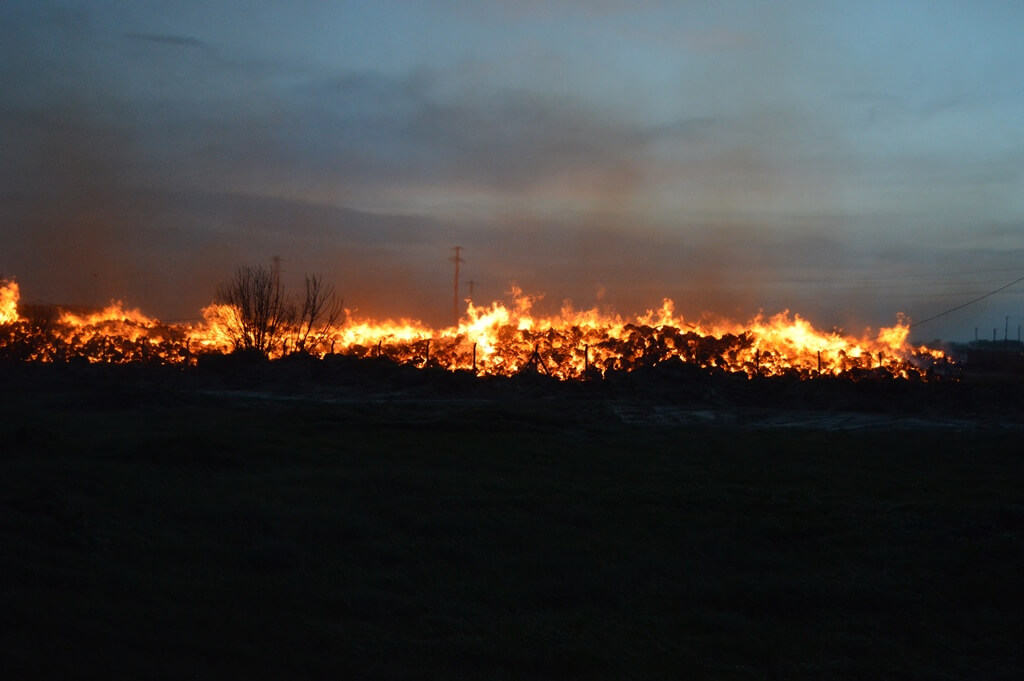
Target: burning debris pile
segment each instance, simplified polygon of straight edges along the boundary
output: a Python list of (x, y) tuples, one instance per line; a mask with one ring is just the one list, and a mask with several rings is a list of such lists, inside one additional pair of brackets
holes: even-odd
[[(311, 330), (294, 324), (281, 329), (265, 350), (271, 360), (300, 350), (313, 356), (344, 355), (360, 358), (385, 357), (399, 364), (469, 371), (479, 376), (508, 376), (532, 370), (563, 380), (596, 378), (672, 361), (706, 369), (756, 376), (793, 376), (804, 379), (822, 376), (928, 378), (949, 365), (942, 351), (907, 343), (909, 327), (902, 319), (896, 325), (859, 339), (836, 332), (820, 332), (799, 316), (784, 312), (769, 318), (760, 315), (746, 323), (691, 321), (675, 314), (672, 301), (666, 299), (660, 308), (632, 318), (565, 306), (557, 316), (535, 317), (531, 311), (536, 299), (515, 291), (513, 304), (469, 305), (457, 326), (436, 330), (416, 321), (376, 321), (345, 316), (344, 322)], [(19, 311), (19, 289), (15, 282), (0, 282), (0, 360), (22, 362), (155, 363), (193, 367), (202, 355), (230, 353), (239, 348), (240, 309), (220, 303), (203, 308), (201, 323), (168, 325), (117, 302), (100, 311), (87, 314), (59, 309), (46, 314)]]

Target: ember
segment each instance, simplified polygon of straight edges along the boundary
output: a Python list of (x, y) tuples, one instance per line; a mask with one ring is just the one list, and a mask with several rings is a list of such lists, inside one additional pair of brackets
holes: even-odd
[[(819, 332), (806, 320), (787, 311), (768, 318), (760, 315), (744, 324), (732, 322), (692, 322), (675, 313), (672, 300), (665, 299), (660, 308), (629, 319), (592, 309), (579, 311), (566, 304), (557, 316), (533, 316), (534, 298), (515, 290), (511, 306), (497, 301), (487, 306), (468, 305), (457, 326), (436, 330), (418, 321), (377, 321), (346, 316), (344, 324), (323, 330), (305, 350), (312, 355), (341, 354), (359, 357), (387, 357), (397, 362), (453, 370), (469, 370), (478, 375), (511, 375), (532, 369), (564, 380), (600, 377), (611, 371), (627, 371), (675, 359), (700, 367), (759, 376), (794, 375), (800, 377), (860, 375), (867, 371), (900, 378), (925, 378), (949, 362), (941, 351), (908, 343), (909, 324), (901, 317), (894, 326), (857, 338), (836, 332)], [(19, 289), (15, 282), (1, 282), (0, 287), (0, 359), (34, 362), (59, 362), (82, 358), (92, 363), (152, 362), (190, 366), (204, 353), (228, 353), (236, 349), (237, 335), (230, 331), (240, 311), (227, 304), (212, 304), (202, 310), (202, 321), (195, 324), (165, 324), (117, 302), (94, 314), (64, 312), (49, 322), (24, 318), (18, 312)], [(269, 350), (273, 359), (295, 351), (300, 331), (295, 327), (282, 334), (282, 342)]]

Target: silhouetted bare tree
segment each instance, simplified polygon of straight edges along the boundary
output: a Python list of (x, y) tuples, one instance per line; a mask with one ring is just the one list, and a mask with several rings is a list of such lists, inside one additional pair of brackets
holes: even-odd
[(288, 302), (278, 276), (270, 270), (262, 266), (241, 266), (235, 272), (233, 278), (218, 287), (217, 296), (219, 302), (234, 307), (237, 316), (229, 323), (228, 331), (237, 349), (252, 349), (269, 355), (283, 342), (284, 336), (295, 317), (295, 307)]
[(299, 313), (295, 341), (296, 350), (300, 352), (311, 352), (328, 337), (336, 324), (344, 318), (343, 300), (337, 298), (333, 285), (324, 285), (322, 275), (308, 274), (305, 277), (305, 297)]

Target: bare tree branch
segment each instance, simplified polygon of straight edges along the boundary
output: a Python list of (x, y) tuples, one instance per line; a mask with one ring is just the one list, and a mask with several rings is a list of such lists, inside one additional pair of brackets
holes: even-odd
[(322, 276), (315, 274), (305, 274), (305, 297), (298, 318), (298, 326), (296, 334), (296, 350), (302, 352), (313, 352), (331, 333), (336, 325), (343, 320), (344, 313), (343, 300), (337, 298), (333, 286), (324, 284)]
[(217, 298), (221, 303), (232, 306), (237, 313), (227, 329), (237, 349), (254, 349), (268, 356), (283, 342), (288, 325), (293, 322), (295, 315), (294, 306), (288, 303), (282, 286), (276, 274), (262, 266), (240, 266), (235, 272), (233, 278), (218, 287)]

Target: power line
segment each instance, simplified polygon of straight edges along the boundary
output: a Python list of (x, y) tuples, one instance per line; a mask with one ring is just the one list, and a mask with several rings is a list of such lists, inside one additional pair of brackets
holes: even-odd
[(1009, 283), (974, 299), (949, 309), (931, 317), (910, 324), (908, 328), (912, 328), (939, 318), (974, 304), (1004, 290), (1024, 281), (1024, 277), (1021, 277)]

